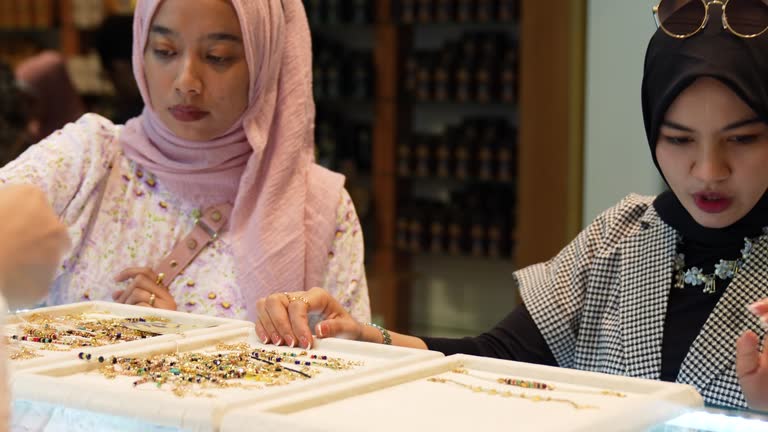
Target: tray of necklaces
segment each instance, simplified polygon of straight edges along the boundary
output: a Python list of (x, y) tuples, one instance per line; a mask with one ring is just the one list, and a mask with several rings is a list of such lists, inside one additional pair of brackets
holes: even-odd
[(19, 371), (10, 378), (15, 399), (35, 401), (120, 417), (137, 418), (151, 424), (198, 431), (218, 430), (221, 416), (225, 411), (278, 398), (310, 393), (321, 393), (323, 388), (334, 383), (351, 381), (414, 363), (444, 357), (436, 352), (337, 339), (316, 340), (311, 350), (261, 344), (252, 328), (233, 328), (216, 334), (185, 338), (83, 358), (78, 355), (67, 361), (47, 366)]
[(240, 431), (245, 424), (258, 424), (265, 430), (289, 430), (293, 432), (342, 431), (390, 432), (398, 430), (485, 431), (535, 430), (540, 431), (627, 431), (642, 430), (703, 405), (703, 400), (693, 387), (684, 385), (463, 355), (455, 355), (413, 365), (386, 373), (324, 388), (323, 393), (309, 393), (228, 411), (222, 421), (221, 432)]
[(71, 358), (75, 355), (92, 356), (133, 345), (142, 345), (215, 332), (219, 329), (241, 327), (253, 327), (251, 322), (223, 318), (99, 301), (91, 301), (22, 311), (6, 317), (4, 329), (11, 371), (36, 367)]

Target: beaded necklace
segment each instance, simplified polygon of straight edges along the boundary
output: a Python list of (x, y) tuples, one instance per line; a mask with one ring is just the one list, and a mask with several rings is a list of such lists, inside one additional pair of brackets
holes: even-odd
[(714, 272), (706, 275), (701, 268), (695, 267), (685, 270), (685, 255), (681, 253), (677, 254), (674, 261), (675, 280), (674, 287), (680, 289), (684, 288), (686, 285), (697, 286), (704, 285), (703, 293), (708, 294), (716, 293), (716, 283), (718, 279), (725, 280), (733, 278), (740, 270), (751, 254), (754, 248), (754, 244), (764, 242), (768, 237), (768, 227), (763, 229), (763, 234), (755, 239), (744, 238), (744, 246), (741, 251), (741, 257), (735, 260), (725, 260), (721, 259), (715, 266)]
[[(208, 396), (203, 390), (215, 388), (255, 388), (284, 385), (301, 380), (312, 379), (324, 369), (345, 370), (360, 366), (363, 362), (353, 361), (316, 354), (309, 355), (306, 351), (298, 352), (281, 352), (255, 348), (246, 343), (218, 344), (215, 352), (187, 352), (168, 354), (160, 354), (145, 358), (133, 357), (110, 357), (100, 356), (95, 359), (101, 364), (98, 370), (102, 375), (110, 379), (120, 376), (134, 377), (133, 386), (137, 387), (150, 382), (158, 387), (169, 386), (176, 396), (183, 397), (187, 395)], [(87, 361), (93, 358), (92, 354), (81, 352), (77, 357)]]
[(476, 393), (482, 393), (493, 396), (497, 396), (505, 398), (517, 398), (527, 400), (533, 402), (544, 402), (563, 403), (569, 405), (575, 409), (596, 409), (596, 406), (590, 405), (579, 404), (569, 399), (561, 398), (555, 398), (547, 396), (543, 396), (536, 394), (529, 394), (522, 392), (500, 391), (493, 388), (487, 388), (480, 386), (472, 385), (459, 381), (448, 378), (432, 377), (426, 381), (437, 383), (449, 383), (472, 391)]
[(100, 319), (84, 314), (71, 314), (59, 316), (51, 316), (44, 314), (33, 314), (23, 319), (14, 332), (5, 337), (12, 351), (11, 360), (22, 360), (39, 357), (34, 351), (67, 351), (77, 347), (98, 347), (117, 343), (142, 339), (157, 335), (149, 331), (131, 328), (131, 324), (142, 323), (155, 323), (168, 322), (166, 318), (155, 317), (115, 318)]
[(469, 376), (474, 378), (488, 381), (506, 385), (530, 389), (550, 391), (558, 391), (566, 393), (580, 393), (625, 398), (626, 394), (619, 392), (608, 390), (594, 390), (576, 389), (564, 390), (556, 388), (555, 386), (544, 382), (505, 377), (491, 378), (474, 374), (464, 368), (455, 368), (452, 372)]

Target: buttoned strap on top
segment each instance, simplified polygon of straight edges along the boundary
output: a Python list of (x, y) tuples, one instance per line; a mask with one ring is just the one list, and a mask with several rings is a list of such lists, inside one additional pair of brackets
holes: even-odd
[(158, 277), (156, 283), (167, 288), (171, 283), (194, 259), (204, 248), (217, 239), (219, 234), (229, 220), (233, 206), (227, 202), (207, 208), (195, 222), (194, 227), (190, 233), (175, 246), (169, 255), (165, 257), (156, 270)]

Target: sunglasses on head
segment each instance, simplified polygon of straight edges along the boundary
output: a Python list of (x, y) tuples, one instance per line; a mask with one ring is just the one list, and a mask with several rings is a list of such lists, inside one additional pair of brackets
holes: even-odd
[(720, 6), (722, 11), (721, 18), (723, 27), (735, 35), (744, 38), (753, 38), (761, 35), (768, 30), (768, 0), (662, 0), (653, 9), (654, 16), (657, 24), (665, 33), (672, 37), (681, 39), (693, 36), (703, 29), (707, 25), (710, 15), (710, 7)]

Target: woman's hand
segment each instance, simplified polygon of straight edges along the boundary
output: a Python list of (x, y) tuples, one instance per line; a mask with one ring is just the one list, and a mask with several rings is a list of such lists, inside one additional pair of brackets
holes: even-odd
[(320, 288), (313, 288), (308, 291), (277, 293), (261, 299), (257, 303), (258, 318), (256, 322), (256, 331), (259, 338), (265, 343), (283, 344), (291, 347), (298, 346), (307, 349), (311, 348), (312, 332), (309, 327), (309, 316), (315, 314), (319, 315), (323, 321), (317, 323), (314, 330), (317, 337), (321, 338), (332, 337), (339, 337), (356, 340), (368, 340), (368, 332), (364, 332), (366, 326), (359, 323), (326, 291)]
[[(736, 345), (736, 372), (749, 407), (757, 410), (768, 411), (768, 337), (764, 337), (762, 353), (759, 349), (759, 338), (753, 331), (747, 331), (738, 338)], [(759, 317), (763, 323), (768, 323), (768, 300), (763, 300), (749, 306), (749, 310), (755, 315)]]
[(158, 275), (152, 270), (148, 268), (127, 268), (118, 274), (115, 279), (118, 283), (129, 279), (133, 279), (130, 285), (124, 290), (118, 290), (113, 293), (112, 297), (115, 302), (171, 310), (176, 310), (177, 306), (175, 301), (169, 290), (159, 284)]
[(66, 229), (52, 209), (44, 192), (35, 186), (27, 185), (7, 185), (0, 190), (0, 209), (3, 215), (3, 222), (0, 226), (0, 237), (3, 241), (0, 251), (0, 285), (11, 309), (33, 304), (45, 296), (62, 254), (69, 247), (70, 242)]

